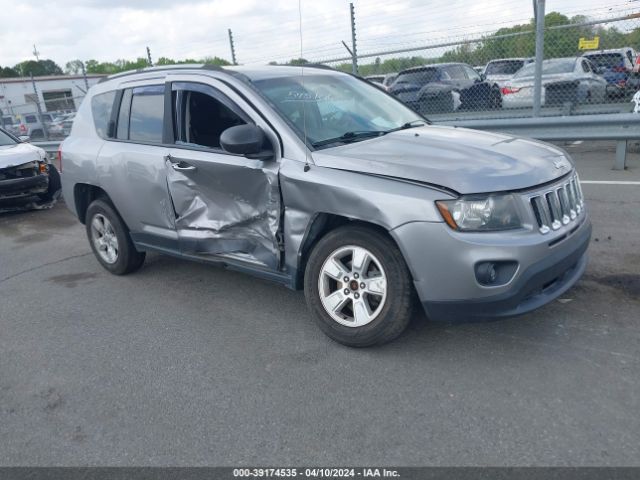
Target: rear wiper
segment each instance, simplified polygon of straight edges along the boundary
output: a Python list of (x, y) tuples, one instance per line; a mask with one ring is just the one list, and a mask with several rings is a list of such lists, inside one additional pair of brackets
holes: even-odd
[(377, 131), (352, 131), (346, 132), (342, 135), (338, 137), (323, 140), (312, 143), (312, 147), (318, 147), (335, 143), (348, 143), (369, 138), (378, 137), (389, 132), (386, 131)]

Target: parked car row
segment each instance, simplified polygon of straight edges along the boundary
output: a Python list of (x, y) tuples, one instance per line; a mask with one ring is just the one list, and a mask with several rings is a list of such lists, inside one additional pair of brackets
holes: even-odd
[[(489, 110), (503, 108), (529, 108), (533, 106), (533, 89), (535, 69), (534, 59), (530, 57), (517, 58), (505, 58), (492, 60), (482, 67), (475, 67), (462, 63), (450, 63), (432, 64), (410, 68), (397, 73), (367, 76), (367, 80), (380, 85), (387, 91), (417, 111), (423, 114), (448, 113), (458, 110)], [(578, 57), (557, 58), (544, 60), (542, 64), (542, 81), (541, 104), (545, 106), (572, 104), (599, 103), (610, 101), (625, 101), (640, 89), (640, 60), (636, 52), (630, 48), (590, 51)]]
[(16, 136), (27, 136), (34, 140), (43, 140), (48, 132), (50, 138), (57, 139), (67, 137), (70, 131), (75, 112), (51, 112), (41, 113), (41, 120), (36, 112), (32, 113), (18, 115), (3, 115), (2, 120), (3, 128), (8, 132)]

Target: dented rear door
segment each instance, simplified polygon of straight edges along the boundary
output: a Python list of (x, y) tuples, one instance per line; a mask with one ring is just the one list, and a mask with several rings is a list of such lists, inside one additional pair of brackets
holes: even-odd
[[(226, 257), (247, 262), (273, 270), (277, 269), (280, 262), (278, 239), (281, 206), (278, 179), (278, 148), (274, 145), (275, 159), (257, 160), (225, 152), (215, 144), (215, 139), (229, 122), (230, 111), (243, 122), (259, 124), (269, 136), (268, 127), (260, 124), (261, 119), (239, 96), (221, 82), (208, 78), (202, 83), (171, 81), (171, 98), (174, 133), (174, 144), (165, 159), (168, 186), (175, 213), (175, 223), (182, 252), (193, 255)], [(221, 120), (217, 102), (226, 109), (225, 119)], [(190, 128), (190, 114), (194, 126), (197, 111), (197, 127)]]

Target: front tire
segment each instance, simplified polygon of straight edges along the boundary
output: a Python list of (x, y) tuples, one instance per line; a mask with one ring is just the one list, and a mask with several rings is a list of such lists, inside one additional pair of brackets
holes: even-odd
[(103, 199), (99, 199), (92, 202), (88, 207), (85, 222), (88, 239), (94, 254), (102, 266), (111, 273), (118, 275), (124, 275), (136, 271), (143, 265), (145, 258), (145, 252), (138, 252), (133, 244), (126, 226), (112, 205)]
[(47, 192), (39, 194), (40, 199), (44, 201), (52, 201), (56, 196), (61, 189), (61, 180), (60, 175), (58, 171), (54, 165), (49, 164), (49, 180)]
[(407, 327), (413, 311), (413, 289), (411, 276), (402, 255), (393, 241), (387, 236), (372, 228), (364, 226), (344, 226), (330, 232), (318, 242), (311, 252), (305, 273), (305, 295), (314, 319), (324, 333), (337, 342), (351, 347), (363, 347), (386, 343), (398, 337)]

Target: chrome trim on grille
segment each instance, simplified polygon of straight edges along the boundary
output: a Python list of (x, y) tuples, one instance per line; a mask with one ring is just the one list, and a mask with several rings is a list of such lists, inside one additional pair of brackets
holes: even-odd
[(563, 225), (567, 225), (576, 220), (584, 210), (584, 199), (577, 174), (573, 174), (570, 178), (533, 194), (529, 198), (529, 202), (538, 226), (540, 233), (546, 234), (553, 230), (559, 230)]

